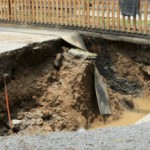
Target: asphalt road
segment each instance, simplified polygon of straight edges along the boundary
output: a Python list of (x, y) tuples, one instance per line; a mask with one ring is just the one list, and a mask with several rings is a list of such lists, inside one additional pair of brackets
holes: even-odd
[(37, 43), (38, 41), (38, 43), (50, 40), (54, 40), (59, 38), (58, 37), (49, 35), (32, 34), (30, 33), (22, 33), (18, 31), (18, 32), (13, 31), (9, 30), (6, 28), (2, 30), (2, 28), (0, 28), (0, 53), (7, 52), (5, 51), (10, 51), (22, 48), (28, 45), (33, 43)]

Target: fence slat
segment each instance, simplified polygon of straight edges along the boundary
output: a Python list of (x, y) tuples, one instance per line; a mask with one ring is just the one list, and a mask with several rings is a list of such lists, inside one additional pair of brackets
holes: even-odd
[(149, 15), (148, 20), (148, 24), (147, 22), (148, 26), (148, 30), (147, 34), (150, 34), (150, 4), (149, 2), (148, 9), (148, 17)]
[(0, 0), (0, 20), (2, 20), (2, 13), (3, 15), (2, 10), (2, 0)]
[(6, 0), (6, 20), (9, 21), (9, 0)]
[(107, 7), (106, 5), (107, 9), (107, 30), (111, 29), (110, 28), (110, 2), (111, 1), (107, 0)]
[(92, 0), (92, 28), (96, 27), (95, 26), (95, 0)]
[(48, 22), (50, 25), (51, 21), (51, 14), (49, 13), (51, 13), (50, 9), (51, 11), (51, 0), (48, 0)]
[(139, 33), (143, 32), (142, 31), (142, 0), (140, 0), (140, 10), (139, 19), (139, 23), (138, 25)]
[(117, 30), (120, 31), (120, 20), (121, 14), (120, 16), (120, 11), (119, 2), (117, 5)]
[(4, 20), (6, 20), (6, 1), (4, 0), (4, 4), (3, 2), (4, 6), (3, 4), (4, 10)]
[(116, 29), (115, 28), (115, 2), (116, 1), (112, 0), (112, 30)]
[(34, 0), (30, 1), (32, 2), (32, 18), (31, 16), (32, 20), (31, 22), (34, 23), (35, 21), (35, 1)]
[(148, 11), (148, 7), (147, 3), (148, 5), (148, 0), (145, 0), (144, 9), (145, 10), (144, 13), (144, 34), (147, 34), (147, 23)]
[(105, 27), (105, 9), (104, 6), (105, 8), (104, 3), (105, 5), (104, 1), (105, 0), (102, 0), (102, 29), (106, 28)]
[(28, 7), (28, 22), (31, 23), (31, 13), (32, 15), (31, 6), (31, 0), (29, 0), (27, 1)]
[(59, 7), (58, 4), (58, 0), (55, 0), (55, 11), (56, 13), (55, 14), (56, 22), (55, 22), (58, 26), (59, 22), (59, 14), (58, 10), (59, 12), (58, 7)]
[(125, 29), (125, 16), (122, 16), (122, 30), (124, 33)]
[(20, 12), (21, 8), (20, 5), (21, 7), (21, 0), (18, 0), (18, 21), (21, 22), (21, 10)]
[(78, 26), (81, 26), (81, 0), (78, 0)]
[(75, 27), (77, 24), (77, 19), (76, 21), (77, 17), (76, 19), (77, 11), (77, 2), (78, 1), (74, 0), (73, 5), (74, 3), (74, 11), (73, 15), (74, 19), (73, 18), (74, 22), (73, 20), (74, 24)]
[(40, 13), (39, 11), (40, 18), (39, 16), (40, 20), (40, 23), (44, 22), (43, 21), (43, 9), (42, 0), (40, 0)]
[(65, 25), (67, 25), (67, 0), (64, 0), (64, 14), (65, 12), (64, 17), (65, 21), (64, 19)]
[[(24, 22), (24, 1), (21, 1), (21, 22)], [(12, 16), (11, 14), (11, 18), (12, 20)], [(12, 9), (11, 12), (12, 14)], [(12, 6), (12, 4), (10, 5)], [(13, 7), (11, 7), (11, 8), (12, 8)]]
[[(27, 2), (28, 1), (24, 0), (24, 4), (25, 12), (25, 21), (27, 24)], [(14, 7), (15, 7), (15, 6), (14, 5)], [(16, 14), (15, 15), (16, 17)]]
[(36, 0), (36, 23), (39, 23), (39, 0)]
[(87, 10), (86, 11), (87, 23), (87, 27), (90, 28), (90, 2), (88, 1), (86, 1), (87, 8), (86, 6)]
[(128, 18), (128, 27), (127, 31), (130, 32), (131, 30), (131, 20), (129, 15)]
[(63, 15), (63, 0), (60, 0), (60, 23), (62, 26), (64, 22)]
[(133, 31), (135, 34), (136, 30), (136, 16), (134, 16), (133, 19)]
[(72, 0), (69, 0), (68, 4), (69, 8), (68, 7), (69, 15), (68, 13), (69, 19), (69, 25), (72, 26)]
[(96, 16), (97, 14), (96, 18), (97, 22), (96, 23), (96, 28), (98, 28), (99, 30), (100, 26), (100, 1), (96, 1)]

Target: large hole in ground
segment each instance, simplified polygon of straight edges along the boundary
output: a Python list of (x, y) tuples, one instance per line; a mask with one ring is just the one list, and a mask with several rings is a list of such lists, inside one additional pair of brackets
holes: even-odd
[[(11, 117), (13, 119), (21, 120), (20, 125), (14, 128), (13, 132), (9, 129), (5, 100), (3, 81), (2, 77), (0, 81), (0, 135), (9, 135), (14, 133), (25, 134), (58, 131), (66, 130), (73, 131), (77, 130), (82, 127), (88, 129), (112, 125), (126, 125), (134, 123), (150, 112), (149, 89), (149, 66), (150, 62), (149, 47), (145, 46), (121, 42), (115, 42), (99, 39), (97, 38), (83, 37), (84, 41), (90, 52), (93, 52), (98, 54), (97, 60), (90, 60), (77, 57), (71, 55), (67, 52), (72, 47), (61, 40), (47, 42), (40, 44), (34, 44), (22, 49), (9, 52), (0, 55), (0, 72), (1, 76), (5, 73), (9, 75), (6, 79), (9, 97)], [(100, 116), (95, 94), (93, 78), (94, 67), (93, 63), (96, 63), (100, 73), (104, 78), (110, 99), (112, 114), (108, 116)]]

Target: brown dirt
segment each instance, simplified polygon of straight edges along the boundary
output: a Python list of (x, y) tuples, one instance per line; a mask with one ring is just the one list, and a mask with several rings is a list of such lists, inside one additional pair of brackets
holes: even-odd
[[(33, 133), (68, 130), (72, 131), (82, 127), (89, 129), (96, 120), (102, 122), (103, 118), (106, 123), (119, 119), (125, 109), (134, 109), (133, 97), (149, 96), (148, 84), (149, 76), (144, 73), (141, 66), (149, 65), (149, 58), (145, 63), (145, 59), (141, 59), (143, 54), (144, 53), (148, 53), (148, 47), (143, 48), (145, 52), (141, 53), (142, 47), (127, 43), (119, 43), (84, 37), (85, 42), (90, 51), (95, 52), (99, 54), (96, 63), (100, 72), (103, 76), (107, 85), (109, 95), (111, 104), (112, 115), (102, 118), (99, 112), (95, 96), (93, 80), (93, 61), (74, 57), (67, 53), (70, 46), (60, 41), (53, 41), (46, 43), (32, 45), (23, 49), (1, 55), (0, 64), (1, 74), (8, 73), (7, 83), (11, 110), (11, 115), (13, 119), (18, 119), (22, 121), (21, 125), (15, 131), (22, 134)], [(1, 135), (12, 134), (6, 125), (7, 121), (7, 116), (5, 106), (4, 92), (2, 79), (0, 79), (0, 120), (2, 123), (0, 126), (0, 131)]]
[[(109, 41), (97, 38), (95, 38), (83, 37), (84, 40), (89, 51), (94, 52), (99, 54), (96, 63), (100, 73), (104, 78), (107, 85), (107, 87), (110, 99), (112, 112), (112, 115), (105, 118), (105, 124), (107, 124), (113, 121), (114, 120), (118, 120), (123, 114), (125, 110), (130, 110), (134, 109), (134, 99), (139, 97), (140, 98), (149, 99), (150, 93), (150, 85), (149, 81), (150, 77), (148, 74), (148, 70), (146, 73), (144, 70), (145, 66), (149, 68), (150, 64), (150, 47), (148, 46), (143, 45), (139, 45), (123, 42), (117, 42)], [(94, 120), (97, 121), (97, 118)]]

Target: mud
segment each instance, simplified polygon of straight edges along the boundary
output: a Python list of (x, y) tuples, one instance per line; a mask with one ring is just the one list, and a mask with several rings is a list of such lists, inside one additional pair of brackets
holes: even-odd
[(90, 129), (109, 127), (116, 126), (126, 126), (136, 124), (139, 120), (143, 118), (148, 114), (150, 113), (150, 99), (136, 98), (134, 100), (133, 98), (134, 108), (132, 109), (124, 109), (123, 113), (122, 114), (118, 120), (114, 120), (106, 124), (95, 119), (95, 120), (92, 124), (91, 128)]
[[(98, 53), (98, 56), (96, 60), (90, 60), (73, 56), (67, 52), (72, 46), (60, 40), (56, 41), (51, 41), (39, 44), (33, 44), (25, 48), (12, 52), (8, 52), (0, 55), (0, 72), (2, 76), (5, 73), (10, 74), (6, 81), (9, 95), (11, 114), (11, 118), (21, 120), (19, 127), (15, 128), (13, 132), (20, 134), (28, 134), (45, 132), (60, 131), (66, 130), (73, 131), (77, 130), (82, 127), (87, 129), (91, 128), (96, 121), (107, 124), (120, 118), (125, 110), (134, 110), (135, 104), (133, 99), (139, 97), (149, 97), (149, 73), (142, 68), (150, 66), (149, 47), (126, 43), (114, 42), (93, 38), (83, 37), (84, 41), (90, 52)], [(110, 98), (112, 113), (111, 115), (102, 117), (99, 112), (95, 96), (93, 77), (94, 62), (96, 64), (107, 85), (108, 93)], [(0, 121), (2, 122), (0, 125), (0, 135), (6, 135), (15, 134), (8, 128), (7, 121), (8, 123), (5, 102), (3, 80), (1, 77), (0, 82)]]

